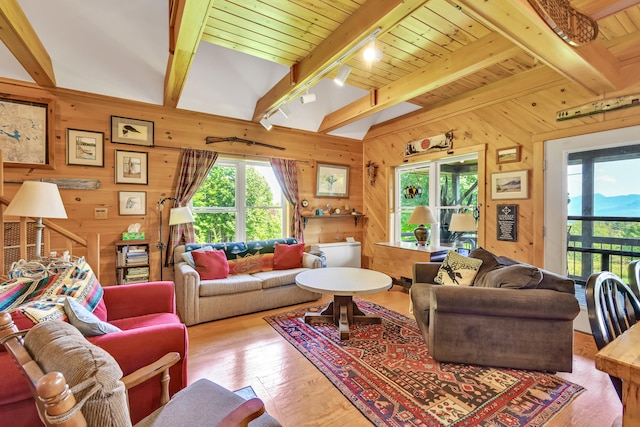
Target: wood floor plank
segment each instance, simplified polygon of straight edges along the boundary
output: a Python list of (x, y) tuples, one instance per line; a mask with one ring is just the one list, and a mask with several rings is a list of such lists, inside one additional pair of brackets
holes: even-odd
[[(283, 308), (226, 319), (189, 327), (189, 358), (188, 362), (189, 384), (200, 378), (207, 378), (233, 390), (239, 389), (250, 385), (264, 402), (268, 412), (276, 418), (286, 427), (311, 427), (331, 425), (368, 426), (369, 422), (331, 383), (325, 376), (263, 320), (264, 316), (284, 311), (290, 308)], [(607, 375), (595, 369), (594, 359), (596, 348), (591, 335), (575, 332), (573, 373), (557, 373), (560, 377), (583, 386), (587, 389), (547, 424), (547, 427), (595, 427), (610, 426), (616, 417), (622, 413), (622, 406)], [(398, 285), (388, 291), (362, 297), (410, 317), (409, 296)], [(325, 295), (320, 301), (301, 305), (326, 305), (331, 299)]]

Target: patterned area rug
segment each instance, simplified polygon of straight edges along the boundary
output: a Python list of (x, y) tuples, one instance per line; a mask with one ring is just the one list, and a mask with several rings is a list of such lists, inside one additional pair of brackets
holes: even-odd
[(584, 390), (581, 386), (567, 382), (556, 376), (544, 373), (437, 362), (431, 357), (414, 320), (371, 302), (355, 299), (363, 312), (381, 315), (382, 325), (352, 325), (350, 340), (340, 341), (337, 327), (333, 325), (306, 326), (303, 318), (305, 311), (320, 311), (323, 307), (306, 308), (263, 318), (319, 369), (375, 426), (478, 426), (493, 427), (542, 426)]

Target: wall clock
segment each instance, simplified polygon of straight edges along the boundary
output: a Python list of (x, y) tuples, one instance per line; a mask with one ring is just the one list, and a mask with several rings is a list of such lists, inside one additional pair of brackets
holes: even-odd
[(309, 204), (308, 200), (304, 199), (301, 202), (302, 207), (306, 208), (307, 206), (308, 208)]

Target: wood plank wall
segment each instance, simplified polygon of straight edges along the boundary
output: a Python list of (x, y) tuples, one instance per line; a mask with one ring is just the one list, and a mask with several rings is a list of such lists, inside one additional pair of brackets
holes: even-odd
[[(362, 145), (360, 141), (277, 128), (267, 132), (261, 125), (203, 114), (61, 89), (47, 90), (25, 83), (0, 79), (0, 97), (18, 98), (25, 97), (55, 101), (54, 135), (54, 170), (6, 167), (3, 176), (8, 182), (46, 178), (91, 178), (100, 180), (101, 185), (98, 190), (76, 190), (64, 189), (60, 191), (69, 219), (59, 220), (59, 224), (83, 237), (91, 230), (101, 234), (101, 279), (106, 286), (115, 283), (115, 243), (131, 223), (140, 223), (151, 245), (151, 263), (152, 279), (160, 279), (160, 256), (157, 248), (159, 216), (156, 204), (161, 198), (174, 195), (179, 165), (180, 148), (210, 149), (247, 158), (280, 157), (297, 160), (300, 179), (300, 198), (309, 200), (311, 208), (322, 207), (329, 203), (334, 207), (343, 207), (347, 203), (358, 211), (363, 211), (362, 188), (363, 176)], [(66, 128), (105, 132), (105, 167), (93, 167), (66, 165)], [(111, 115), (153, 121), (155, 126), (155, 147), (148, 147), (110, 143), (110, 119)], [(314, 198), (316, 162), (343, 164), (350, 167), (349, 199)], [(149, 185), (114, 184), (114, 163), (116, 150), (148, 152), (149, 166)], [(363, 238), (363, 225), (354, 226), (353, 218), (347, 217), (343, 219), (311, 220), (305, 231), (305, 240), (309, 244), (342, 240), (352, 235), (361, 242)], [(118, 191), (145, 191), (147, 197), (146, 216), (121, 216), (118, 212)], [(207, 136), (227, 137), (234, 136), (284, 147), (284, 151), (238, 143), (204, 144)], [(6, 197), (12, 198), (20, 184), (4, 184)], [(108, 220), (94, 219), (95, 208), (107, 208)], [(168, 239), (168, 209), (164, 209), (163, 241)], [(173, 270), (167, 267), (164, 271), (164, 279), (173, 279)], [(54, 241), (51, 248), (58, 247)]]

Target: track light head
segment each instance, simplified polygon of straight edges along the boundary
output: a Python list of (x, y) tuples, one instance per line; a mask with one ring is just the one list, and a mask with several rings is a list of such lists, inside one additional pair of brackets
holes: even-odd
[(363, 54), (365, 61), (370, 62), (379, 62), (382, 58), (383, 54), (382, 50), (376, 48), (376, 39), (377, 38), (373, 37), (368, 47), (364, 50)]
[(268, 131), (271, 130), (272, 126), (273, 126), (268, 117), (266, 116), (265, 116), (260, 120), (260, 124)]
[(338, 70), (338, 72), (334, 80), (334, 81), (337, 85), (342, 86), (344, 85), (351, 71), (351, 67), (347, 65), (341, 65)]
[(312, 93), (305, 93), (307, 94), (303, 94), (300, 98), (300, 102), (303, 104), (311, 103), (316, 101), (316, 94)]

